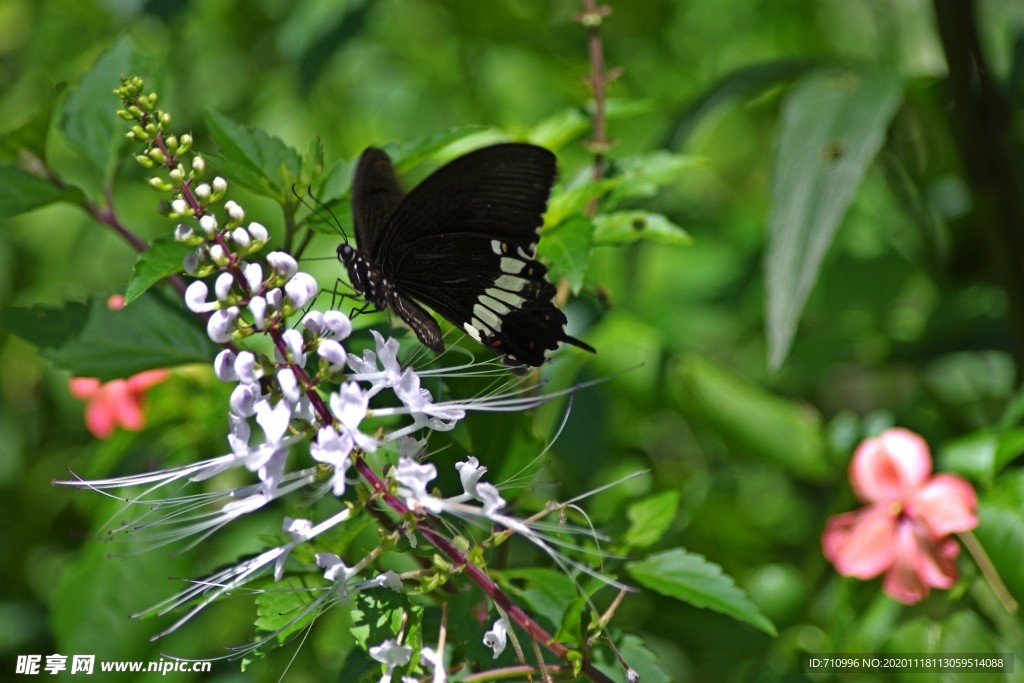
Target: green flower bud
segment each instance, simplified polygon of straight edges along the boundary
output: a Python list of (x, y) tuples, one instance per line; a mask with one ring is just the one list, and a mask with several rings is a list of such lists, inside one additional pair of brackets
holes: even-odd
[(128, 110), (124, 109), (117, 110), (117, 115), (121, 118), (125, 120), (133, 120), (136, 118)]
[(171, 122), (171, 116), (168, 112), (164, 112), (160, 114), (159, 119), (160, 123), (165, 129), (170, 126)]
[(185, 179), (185, 173), (183, 169), (180, 164), (176, 168), (172, 169), (169, 173), (169, 177), (174, 183), (179, 185), (183, 183)]
[[(203, 176), (206, 167), (204, 158), (197, 154), (192, 161), (193, 178), (200, 178)], [(182, 138), (188, 137), (191, 139), (192, 136), (182, 135)]]
[(193, 139), (189, 132), (181, 135), (179, 139), (179, 143), (178, 154), (181, 155), (186, 154), (190, 149), (192, 145)]
[(156, 166), (156, 164), (148, 155), (140, 154), (135, 156), (136, 161), (143, 167), (148, 169)]
[(163, 151), (157, 147), (153, 147), (148, 150), (148, 154), (151, 159), (156, 163), (161, 165), (167, 163), (167, 158)]
[(131, 129), (131, 133), (134, 135), (134, 139), (141, 141), (148, 141), (150, 138), (150, 134), (145, 131), (139, 124), (135, 124)]
[(168, 150), (172, 155), (175, 154), (178, 148), (179, 142), (177, 136), (172, 135), (165, 138), (165, 144)]
[(154, 176), (149, 179), (149, 184), (158, 191), (163, 192), (167, 192), (173, 190), (175, 186), (158, 176)]
[(144, 130), (147, 134), (151, 136), (156, 136), (159, 131), (158, 127), (154, 123), (150, 123), (145, 126)]

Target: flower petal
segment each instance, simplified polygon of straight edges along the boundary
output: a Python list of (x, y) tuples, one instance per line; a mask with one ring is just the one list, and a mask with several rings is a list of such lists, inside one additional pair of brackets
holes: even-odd
[(886, 507), (873, 506), (864, 509), (836, 516), (830, 519), (822, 536), (823, 553), (841, 575), (864, 579), (871, 579), (891, 567), (895, 557), (895, 542), (896, 518)]
[(907, 502), (907, 514), (926, 527), (932, 538), (939, 538), (955, 532), (969, 531), (978, 525), (977, 506), (977, 496), (971, 484), (960, 477), (950, 474), (939, 474), (934, 477), (923, 487), (914, 493)]
[(74, 397), (85, 400), (89, 400), (94, 396), (101, 385), (100, 380), (96, 378), (79, 377), (69, 379), (69, 391)]
[(916, 604), (928, 595), (930, 588), (924, 581), (918, 570), (924, 552), (916, 535), (913, 523), (906, 521), (899, 525), (895, 536), (896, 556), (892, 566), (886, 574), (883, 583), (883, 591), (894, 599), (905, 604)]
[(851, 460), (849, 477), (855, 493), (863, 502), (874, 502), (904, 498), (906, 492), (923, 483), (931, 471), (932, 464), (928, 446), (920, 436), (905, 429), (897, 428), (887, 430), (875, 438), (865, 440), (858, 447)]

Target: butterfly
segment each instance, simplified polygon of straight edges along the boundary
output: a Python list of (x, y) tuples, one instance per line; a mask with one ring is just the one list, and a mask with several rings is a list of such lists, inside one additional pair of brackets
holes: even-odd
[(530, 144), (512, 143), (489, 146), (466, 154), (440, 168), (405, 195), (400, 188), (390, 158), (380, 148), (366, 148), (357, 164), (351, 197), (357, 247), (344, 242), (336, 249), (339, 260), (345, 265), (352, 287), (377, 309), (389, 309), (405, 321), (424, 345), (439, 354), (445, 349), (439, 324), (422, 306), (430, 308), (514, 365), (540, 366), (545, 360), (545, 353), (565, 342), (594, 353), (593, 347), (565, 333), (566, 316), (552, 303), (556, 291), (546, 278), (547, 268), (535, 258), (535, 249), (548, 198), (556, 173), (556, 159), (550, 151)]

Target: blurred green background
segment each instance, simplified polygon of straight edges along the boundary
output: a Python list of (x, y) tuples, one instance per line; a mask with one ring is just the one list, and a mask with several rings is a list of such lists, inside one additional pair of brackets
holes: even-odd
[[(967, 560), (959, 586), (910, 609), (881, 596), (878, 584), (841, 580), (821, 557), (819, 537), (827, 516), (855, 507), (844, 473), (857, 440), (895, 423), (925, 434), (941, 465), (971, 476), (983, 492), (981, 539), (1015, 595), (1024, 589), (1024, 535), (1014, 399), (1020, 375), (1011, 304), (991, 262), (979, 204), (956, 147), (945, 58), (932, 4), (921, 0), (850, 2), (842, 0), (646, 0), (616, 3), (601, 30), (608, 64), (624, 70), (610, 87), (612, 158), (663, 148), (703, 156), (703, 165), (638, 206), (667, 214), (695, 238), (688, 248), (645, 242), (593, 251), (582, 294), (569, 305), (579, 335), (600, 350), (585, 371), (592, 378), (643, 365), (580, 394), (557, 448), (562, 499), (642, 469), (650, 473), (601, 495), (589, 508), (597, 525), (621, 532), (627, 502), (650, 492), (679, 491), (680, 511), (663, 546), (682, 545), (722, 566), (777, 625), (777, 639), (717, 614), (641, 593), (627, 597), (613, 624), (644, 639), (674, 681), (799, 681), (796, 653), (951, 647), (953, 652), (1020, 651), (1023, 641), (1020, 619), (997, 606)], [(589, 100), (586, 32), (572, 17), (581, 7), (570, 1), (383, 0), (376, 2), (253, 0), (0, 0), (0, 128), (14, 129), (45, 104), (59, 83), (72, 85), (123, 32), (130, 34), (156, 67), (148, 76), (179, 129), (194, 132), (197, 150), (213, 150), (203, 117), (211, 109), (274, 134), (301, 151), (319, 135), (330, 159), (352, 157), (369, 144), (411, 140), (459, 126), (489, 124), (516, 135)], [(81, 474), (138, 471), (163, 452), (215, 455), (223, 450), (226, 392), (203, 370), (182, 372), (150, 393), (150, 430), (97, 443), (83, 427), (82, 405), (67, 393), (67, 374), (39, 359), (34, 346), (0, 331), (0, 518), (6, 519), (0, 557), (0, 661), (7, 676), (17, 653), (94, 651), (141, 659), (163, 652), (206, 657), (248, 637), (253, 609), (244, 599), (155, 645), (146, 640), (159, 627), (126, 618), (171, 592), (166, 576), (196, 576), (193, 556), (136, 555), (90, 540), (105, 516), (98, 497), (50, 486), (70, 468)], [(894, 74), (906, 91), (880, 157), (868, 170), (828, 254), (785, 364), (775, 373), (766, 364), (763, 262), (780, 108), (794, 81), (814, 69), (833, 65)], [(76, 208), (56, 204), (0, 223), (0, 307), (61, 303), (122, 290), (135, 259), (131, 247)], [(1021, 162), (1024, 4), (1017, 0), (975, 2), (982, 48), (1013, 115), (1012, 159)], [(148, 241), (169, 229), (128, 156), (114, 194), (122, 220)], [(285, 680), (344, 680), (329, 623), (321, 623)], [(50, 135), (47, 158), (63, 177), (94, 193), (99, 183), (59, 135)], [(205, 560), (234, 558), (267, 529), (242, 525), (213, 540)], [(206, 680), (276, 680), (291, 653), (280, 652), (246, 674), (224, 663)], [(238, 191), (249, 216), (273, 228), (280, 214), (271, 203)], [(585, 169), (591, 156), (579, 140), (559, 152), (563, 175)], [(326, 261), (310, 268), (326, 283), (341, 273)], [(335, 245), (319, 237), (311, 250), (330, 255)], [(998, 447), (998, 468), (982, 463)]]

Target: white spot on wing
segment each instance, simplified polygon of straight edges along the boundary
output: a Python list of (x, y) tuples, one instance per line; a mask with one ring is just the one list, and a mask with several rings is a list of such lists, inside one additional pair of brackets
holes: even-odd
[(489, 288), (485, 290), (486, 295), (493, 298), (504, 302), (516, 308), (520, 308), (525, 301), (524, 298), (510, 292), (501, 289), (493, 288)]
[(481, 295), (478, 300), (480, 303), (496, 313), (500, 315), (504, 315), (510, 313), (510, 308), (499, 301), (489, 296)]
[(500, 267), (502, 272), (517, 275), (523, 270), (526, 265), (526, 262), (513, 258), (503, 257), (500, 261)]
[(489, 337), (494, 335), (493, 334), (492, 330), (489, 328), (477, 318), (472, 318), (470, 322), (476, 328), (479, 335), (483, 336), (485, 335)]
[(528, 281), (526, 279), (509, 275), (502, 275), (497, 278), (495, 282), (496, 287), (512, 292), (519, 292), (525, 287)]
[(479, 303), (474, 305), (473, 312), (474, 316), (483, 321), (493, 329), (497, 331), (501, 331), (501, 320), (495, 313)]
[(491, 240), (491, 247), (494, 253), (498, 255), (502, 255), (502, 244), (500, 240)]
[(480, 331), (467, 322), (463, 326), (467, 333), (471, 337), (478, 342), (482, 343)]

